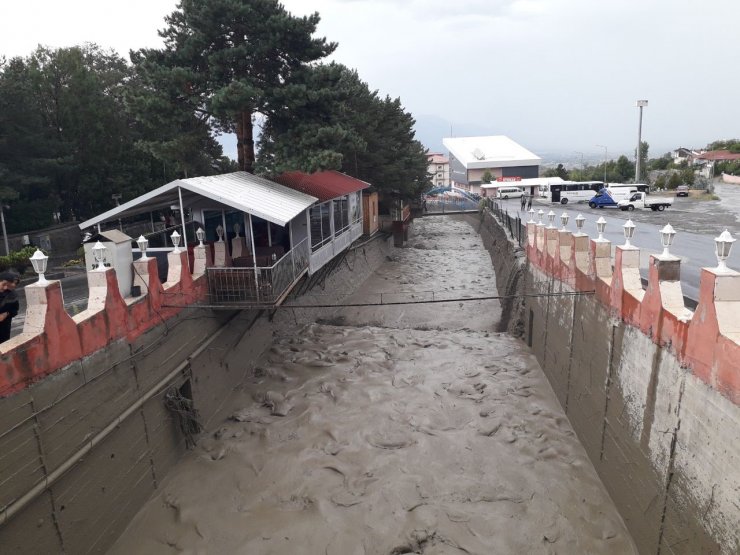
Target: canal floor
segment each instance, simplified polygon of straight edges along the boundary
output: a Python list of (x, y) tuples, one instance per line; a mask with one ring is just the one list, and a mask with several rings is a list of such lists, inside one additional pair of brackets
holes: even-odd
[[(498, 301), (457, 301), (451, 303), (332, 309), (314, 323), (284, 325), (229, 402), (229, 418), (207, 433), (161, 484), (159, 493), (142, 509), (113, 548), (111, 554), (189, 553), (228, 554), (482, 554), (617, 554), (637, 552), (626, 529), (532, 354), (522, 342), (495, 331), (500, 315)], [(346, 301), (367, 302), (431, 299), (491, 296), (497, 294), (490, 258), (475, 230), (467, 222), (447, 216), (417, 220), (409, 248), (399, 249)]]

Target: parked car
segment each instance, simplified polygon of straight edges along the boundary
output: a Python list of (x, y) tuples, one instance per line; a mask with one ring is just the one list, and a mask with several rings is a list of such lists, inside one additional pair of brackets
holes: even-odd
[(592, 208), (617, 207), (619, 201), (628, 199), (632, 193), (638, 192), (637, 187), (630, 187), (618, 186), (620, 187), (608, 188), (603, 188), (594, 196), (589, 201), (589, 207)]
[(643, 192), (636, 192), (627, 200), (623, 200), (618, 203), (618, 207), (623, 211), (631, 211), (636, 209), (646, 209), (648, 208), (654, 211), (662, 211), (671, 206), (674, 199), (669, 197), (649, 197)]
[(519, 198), (524, 194), (523, 190), (517, 187), (503, 187), (498, 190), (498, 194), (499, 198), (505, 199), (512, 198)]
[(689, 186), (687, 185), (681, 185), (677, 187), (676, 191), (676, 196), (679, 197), (688, 197), (689, 195)]

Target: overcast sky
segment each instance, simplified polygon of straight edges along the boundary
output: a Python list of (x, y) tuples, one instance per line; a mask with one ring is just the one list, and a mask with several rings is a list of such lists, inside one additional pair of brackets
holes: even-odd
[[(340, 44), (332, 58), (358, 70), (361, 77), (382, 94), (398, 97), (419, 122), (419, 136), (428, 143), (441, 142), (442, 135), (505, 134), (536, 153), (547, 152), (602, 154), (606, 144), (609, 154), (634, 151), (637, 141), (638, 115), (636, 99), (650, 100), (644, 111), (643, 140), (649, 141), (651, 158), (679, 146), (700, 147), (715, 139), (740, 138), (740, 51), (736, 28), (740, 17), (740, 0), (617, 0), (283, 0), (286, 9), (300, 15), (318, 10), (322, 18), (318, 33)], [(163, 17), (175, 9), (176, 0), (65, 0), (3, 1), (0, 29), (0, 56), (28, 55), (36, 45), (67, 46), (87, 41), (110, 47), (127, 56), (128, 49), (161, 45), (156, 31), (164, 26)]]

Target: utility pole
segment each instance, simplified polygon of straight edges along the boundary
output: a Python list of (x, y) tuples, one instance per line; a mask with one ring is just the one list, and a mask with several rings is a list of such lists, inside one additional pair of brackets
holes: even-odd
[(636, 106), (639, 108), (638, 140), (637, 146), (636, 157), (636, 164), (635, 183), (640, 183), (641, 165), (641, 132), (643, 111), (643, 107), (646, 107), (648, 104), (648, 100), (637, 100)]
[(10, 255), (9, 254), (9, 245), (7, 235), (5, 222), (4, 215), (4, 208), (7, 207), (0, 202), (0, 221), (2, 225), (2, 231), (4, 240), (4, 244), (6, 256)]
[(608, 151), (607, 146), (601, 145), (596, 145), (597, 147), (604, 148), (605, 152), (604, 165), (604, 184), (606, 187), (607, 183), (606, 179), (607, 175), (607, 163)]

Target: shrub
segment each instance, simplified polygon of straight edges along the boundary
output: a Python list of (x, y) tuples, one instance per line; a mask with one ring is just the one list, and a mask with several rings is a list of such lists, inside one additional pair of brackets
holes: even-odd
[(17, 271), (19, 274), (23, 274), (31, 265), (30, 258), (37, 248), (30, 246), (26, 246), (19, 250), (11, 252), (5, 256), (0, 256), (0, 271), (13, 270)]

